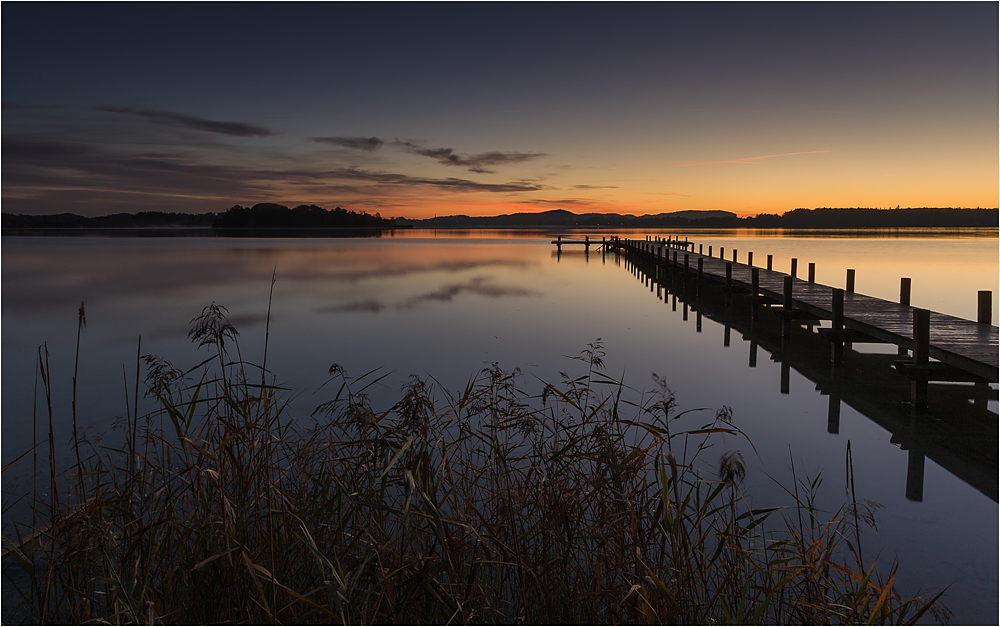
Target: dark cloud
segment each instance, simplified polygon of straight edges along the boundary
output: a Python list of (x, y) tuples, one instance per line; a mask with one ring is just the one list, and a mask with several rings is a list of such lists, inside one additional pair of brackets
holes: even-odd
[(61, 105), (42, 105), (17, 102), (2, 102), (2, 110), (37, 110), (56, 109), (61, 107)]
[(385, 309), (385, 305), (377, 299), (372, 298), (362, 300), (331, 307), (320, 308), (317, 311), (321, 313), (348, 313), (365, 312), (376, 313)]
[(444, 165), (466, 167), (470, 171), (478, 173), (490, 173), (494, 172), (485, 168), (488, 166), (494, 166), (525, 162), (536, 158), (545, 156), (544, 153), (524, 153), (491, 151), (474, 155), (465, 155), (457, 153), (452, 148), (427, 148), (412, 142), (397, 140), (392, 143), (408, 152), (431, 158)]
[(618, 189), (618, 186), (602, 186), (588, 185), (583, 184), (579, 185), (574, 185), (573, 188), (576, 189), (592, 190), (597, 189)]
[(365, 137), (351, 137), (331, 136), (329, 137), (316, 137), (312, 139), (316, 142), (327, 143), (351, 149), (373, 152), (377, 150), (385, 143), (377, 137), (363, 138)]
[(543, 189), (540, 185), (523, 182), (511, 182), (500, 184), (490, 184), (455, 178), (439, 179), (416, 177), (400, 174), (373, 172), (352, 168), (344, 168), (330, 171), (330, 175), (340, 178), (369, 181), (387, 185), (399, 185), (403, 186), (424, 185), (460, 191), (514, 192), (537, 191)]
[(90, 215), (121, 211), (154, 210), (197, 212), (222, 210), (234, 203), (293, 196), (306, 199), (321, 196), (377, 198), (422, 188), (456, 192), (515, 193), (543, 190), (542, 186), (529, 182), (481, 183), (465, 179), (416, 177), (398, 173), (365, 170), (351, 167), (326, 169), (302, 167), (306, 162), (292, 160), (287, 168), (254, 168), (226, 161), (218, 162), (204, 153), (181, 149), (152, 152), (137, 152), (128, 146), (118, 146), (95, 142), (55, 140), (46, 137), (7, 135), (2, 138), (2, 156), (5, 209), (30, 213), (55, 213), (69, 211)]
[(466, 293), (489, 297), (526, 296), (536, 296), (537, 292), (519, 287), (498, 285), (489, 283), (489, 278), (475, 277), (464, 283), (446, 285), (437, 290), (408, 299), (400, 308), (413, 308), (423, 303), (432, 301), (449, 302), (462, 293)]
[(137, 109), (125, 107), (98, 107), (97, 110), (113, 113), (138, 116), (157, 123), (166, 124), (237, 137), (267, 136), (273, 134), (269, 129), (244, 123), (211, 120), (185, 114), (147, 109)]

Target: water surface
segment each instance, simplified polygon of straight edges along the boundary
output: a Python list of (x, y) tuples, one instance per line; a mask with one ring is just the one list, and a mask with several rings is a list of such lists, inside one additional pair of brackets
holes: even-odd
[[(55, 384), (53, 399), (59, 455), (68, 454), (71, 381), (80, 301), (86, 302), (87, 326), (81, 338), (78, 409), (88, 439), (113, 438), (112, 424), (125, 413), (125, 387), (134, 385), (136, 353), (160, 355), (185, 368), (205, 358), (186, 338), (191, 320), (210, 302), (225, 305), (240, 334), (240, 352), (250, 362), (262, 360), (272, 276), (267, 365), (290, 390), (293, 410), (304, 416), (330, 396), (322, 385), (333, 362), (356, 374), (380, 367), (390, 374), (374, 392), (375, 402), (392, 403), (407, 375), (431, 376), (453, 390), (490, 363), (521, 370), (524, 387), (535, 392), (578, 364), (568, 359), (599, 339), (605, 348), (608, 373), (640, 391), (652, 389), (651, 372), (665, 377), (682, 408), (729, 406), (752, 443), (730, 437), (719, 448), (739, 448), (750, 465), (750, 490), (757, 507), (788, 502), (775, 480), (789, 484), (793, 462), (798, 475), (824, 475), (823, 503), (833, 509), (844, 501), (845, 452), (850, 441), (859, 496), (882, 504), (877, 531), (865, 536), (866, 552), (901, 561), (899, 584), (908, 590), (952, 585), (947, 595), (957, 623), (994, 623), (997, 615), (997, 402), (962, 390), (940, 391), (930, 417), (913, 417), (906, 403), (905, 381), (885, 375), (896, 347), (857, 345), (841, 374), (831, 378), (825, 346), (805, 328), (785, 346), (763, 317), (751, 333), (745, 305), (709, 289), (699, 296), (674, 285), (657, 285), (626, 257), (566, 247), (560, 255), (549, 242), (556, 232), (411, 231), (367, 239), (284, 239), (3, 237), (2, 255), (2, 452), (4, 465), (30, 448), (37, 348), (47, 341)], [(800, 277), (814, 261), (819, 282), (843, 288), (847, 267), (857, 270), (857, 292), (896, 300), (902, 275), (913, 278), (912, 305), (974, 319), (977, 291), (998, 287), (996, 229), (830, 237), (806, 233), (682, 232), (705, 247), (737, 249), (741, 262), (752, 249), (756, 266), (772, 253), (774, 269), (784, 271), (797, 257)], [(5, 508), (31, 485), (30, 456), (3, 472), (4, 534), (17, 510)], [(640, 238), (659, 231), (614, 234)]]

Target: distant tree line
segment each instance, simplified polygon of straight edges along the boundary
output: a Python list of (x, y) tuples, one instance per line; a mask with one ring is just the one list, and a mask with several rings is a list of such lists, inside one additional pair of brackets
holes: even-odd
[(291, 209), (283, 205), (272, 203), (260, 203), (249, 208), (238, 205), (234, 205), (224, 213), (217, 216), (212, 226), (217, 229), (252, 228), (344, 228), (372, 227), (391, 228), (395, 226), (395, 220), (384, 219), (377, 212), (374, 216), (365, 212), (360, 213), (337, 207), (331, 211), (313, 204), (307, 205), (303, 204)]
[(38, 216), (3, 213), (1, 219), (3, 229), (60, 229), (89, 228), (94, 229), (131, 228), (210, 227), (216, 219), (215, 213), (201, 214), (169, 213), (153, 211), (134, 214), (121, 213), (97, 217), (86, 217), (68, 213)]
[(800, 208), (781, 214), (764, 214), (742, 218), (729, 212), (709, 211), (686, 211), (679, 215), (667, 213), (641, 216), (597, 213), (577, 214), (564, 210), (479, 217), (462, 215), (437, 217), (423, 220), (401, 220), (402, 223), (418, 228), (476, 227), (485, 228), (529, 226), (584, 227), (613, 227), (636, 228), (644, 227), (755, 228), (846, 229), (871, 228), (939, 227), (998, 227), (998, 209), (930, 208), (907, 208), (885, 209), (863, 208), (824, 208), (810, 209)]
[(313, 204), (291, 208), (275, 203), (259, 203), (250, 208), (235, 205), (223, 213), (191, 214), (157, 212), (123, 213), (90, 218), (68, 213), (39, 216), (2, 214), (2, 229), (147, 228), (169, 228), (173, 227), (233, 229), (395, 228), (399, 227), (432, 228), (587, 227), (614, 227), (631, 228), (654, 227), (844, 229), (926, 227), (997, 227), (1000, 219), (997, 208), (898, 208), (894, 209), (856, 208), (800, 208), (781, 214), (764, 214), (741, 218), (730, 212), (714, 211), (689, 211), (642, 216), (598, 213), (577, 214), (564, 210), (489, 216), (452, 215), (421, 220), (385, 219), (379, 214), (358, 213), (338, 207), (330, 211)]

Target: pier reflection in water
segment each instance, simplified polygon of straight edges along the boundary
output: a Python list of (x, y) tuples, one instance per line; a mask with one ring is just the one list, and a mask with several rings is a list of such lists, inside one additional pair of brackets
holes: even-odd
[(965, 384), (934, 384), (926, 410), (918, 411), (909, 401), (911, 389), (909, 380), (892, 368), (899, 355), (894, 345), (845, 343), (842, 363), (832, 363), (830, 342), (818, 332), (824, 322), (816, 320), (796, 320), (788, 337), (783, 331), (784, 320), (764, 303), (722, 285), (699, 282), (695, 275), (667, 271), (665, 267), (624, 251), (603, 251), (602, 262), (610, 255), (616, 264), (623, 266), (675, 312), (680, 301), (686, 322), (689, 309), (695, 313), (695, 331), (701, 334), (703, 316), (723, 326), (723, 346), (730, 346), (733, 329), (749, 342), (748, 368), (756, 368), (760, 349), (766, 351), (772, 360), (780, 364), (780, 393), (788, 395), (792, 369), (815, 384), (817, 392), (829, 398), (827, 432), (838, 434), (842, 404), (846, 404), (890, 433), (892, 443), (907, 451), (906, 498), (916, 501), (922, 500), (925, 456), (995, 502), (998, 498), (998, 415), (989, 409), (988, 400), (997, 400), (997, 391), (984, 382)]

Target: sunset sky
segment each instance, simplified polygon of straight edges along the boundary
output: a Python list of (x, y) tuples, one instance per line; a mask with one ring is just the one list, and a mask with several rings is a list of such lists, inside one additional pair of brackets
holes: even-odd
[(305, 203), (414, 218), (453, 214), (487, 215), (552, 209), (647, 214), (693, 209), (732, 211), (743, 215), (822, 206), (998, 206), (998, 3), (702, 4), (258, 4), (24, 4), (2, 4), (2, 206), (5, 213), (101, 215), (137, 211), (220, 212), (237, 203)]

